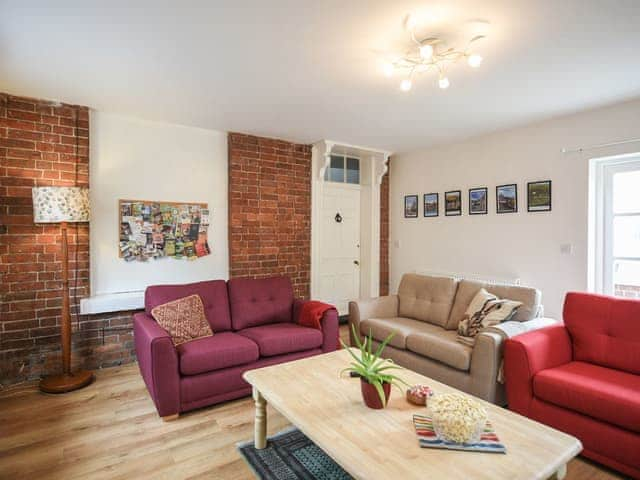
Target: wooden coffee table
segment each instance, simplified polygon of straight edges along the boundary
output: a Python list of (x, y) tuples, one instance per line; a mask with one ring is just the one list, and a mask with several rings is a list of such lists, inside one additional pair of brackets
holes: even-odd
[[(253, 387), (256, 410), (255, 421), (255, 446), (259, 449), (266, 447), (266, 402), (268, 402), (356, 479), (421, 479), (429, 478), (466, 479), (530, 479), (563, 478), (566, 473), (566, 464), (581, 451), (582, 447), (578, 439), (507, 410), (480, 400), (487, 409), (489, 417), (501, 441), (507, 448), (507, 454), (454, 451), (419, 447), (412, 420), (412, 414), (424, 412), (424, 408), (409, 404), (398, 390), (394, 388), (387, 408), (383, 410), (373, 410), (366, 407), (361, 398), (359, 379), (346, 376), (340, 379), (339, 372), (350, 364), (349, 353), (343, 350), (246, 372), (244, 377)], [(404, 368), (397, 374), (408, 383), (429, 385), (436, 393), (451, 393), (457, 390)]]

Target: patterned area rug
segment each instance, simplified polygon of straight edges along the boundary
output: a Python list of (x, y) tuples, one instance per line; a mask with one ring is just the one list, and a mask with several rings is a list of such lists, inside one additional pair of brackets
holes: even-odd
[(350, 476), (322, 450), (301, 432), (295, 428), (290, 428), (268, 438), (267, 448), (260, 450), (256, 450), (253, 441), (242, 443), (237, 445), (238, 450), (260, 479), (267, 480), (351, 480)]

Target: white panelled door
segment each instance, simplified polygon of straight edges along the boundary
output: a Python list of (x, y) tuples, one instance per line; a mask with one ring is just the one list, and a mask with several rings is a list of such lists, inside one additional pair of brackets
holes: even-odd
[(322, 236), (320, 248), (319, 284), (320, 300), (336, 305), (340, 315), (348, 314), (348, 301), (359, 298), (360, 284), (360, 186), (327, 182), (324, 186), (322, 202)]

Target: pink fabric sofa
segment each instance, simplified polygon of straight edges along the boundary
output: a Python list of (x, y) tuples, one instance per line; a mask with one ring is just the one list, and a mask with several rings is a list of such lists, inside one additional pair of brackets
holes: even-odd
[[(229, 281), (217, 280), (181, 285), (164, 285), (148, 287), (145, 293), (145, 312), (133, 314), (134, 334), (136, 352), (141, 373), (160, 416), (173, 418), (179, 413), (249, 395), (252, 389), (242, 378), (242, 374), (248, 370), (311, 356), (336, 350), (338, 346), (338, 316), (335, 310), (328, 310), (322, 319), (322, 331), (301, 326), (296, 322), (304, 301), (295, 299), (289, 278), (275, 277), (264, 279), (233, 279)], [(197, 293), (202, 298), (206, 316), (214, 332), (213, 336), (195, 340), (175, 347), (168, 333), (155, 322), (150, 313), (154, 306)]]

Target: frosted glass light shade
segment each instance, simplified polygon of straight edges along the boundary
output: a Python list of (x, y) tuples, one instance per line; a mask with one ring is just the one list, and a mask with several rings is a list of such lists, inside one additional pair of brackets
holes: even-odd
[(433, 55), (433, 50), (434, 52), (433, 46), (429, 44), (427, 44), (419, 47), (419, 51), (422, 58), (426, 60), (430, 59)]
[(483, 59), (480, 55), (474, 54), (469, 56), (467, 60), (469, 65), (473, 68), (476, 68), (480, 66), (483, 60)]
[(80, 187), (34, 187), (32, 190), (34, 219), (34, 223), (53, 223), (68, 222), (72, 223), (89, 221), (89, 189)]
[(409, 79), (403, 79), (400, 84), (400, 89), (405, 92), (407, 92), (410, 90), (411, 90), (412, 85), (412, 81)]

